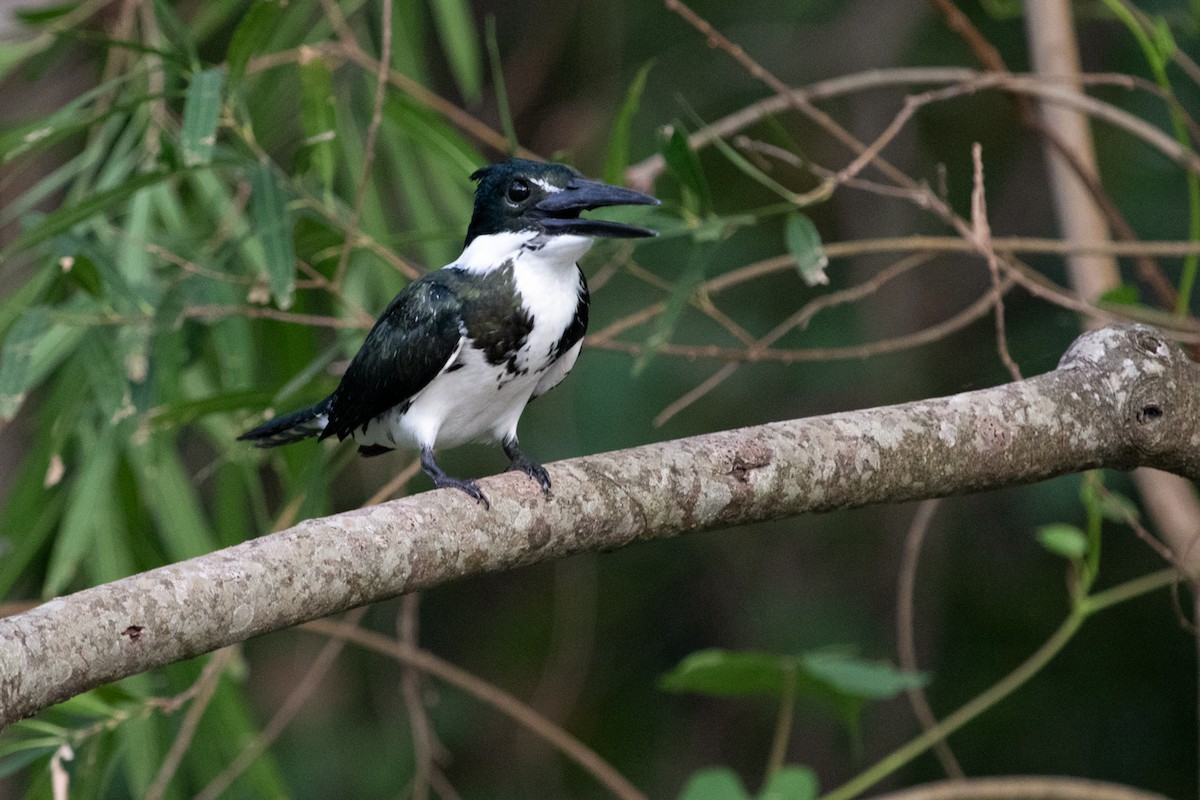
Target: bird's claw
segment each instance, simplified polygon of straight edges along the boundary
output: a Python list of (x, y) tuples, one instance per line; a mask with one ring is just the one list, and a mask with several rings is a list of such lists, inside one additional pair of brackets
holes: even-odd
[(519, 447), (515, 438), (509, 438), (502, 442), (503, 450), (510, 460), (509, 471), (517, 470), (522, 472), (539, 483), (545, 495), (550, 493), (551, 481), (547, 471), (542, 465), (529, 458)]
[(482, 504), (485, 510), (490, 510), (490, 503), (475, 481), (467, 479), (462, 479), (445, 476), (434, 481), (437, 488), (451, 488), (458, 489)]
[(551, 481), (547, 471), (543, 466), (527, 458), (522, 459), (516, 459), (510, 464), (509, 471), (520, 471), (539, 483), (542, 489), (544, 494), (549, 494), (551, 486)]

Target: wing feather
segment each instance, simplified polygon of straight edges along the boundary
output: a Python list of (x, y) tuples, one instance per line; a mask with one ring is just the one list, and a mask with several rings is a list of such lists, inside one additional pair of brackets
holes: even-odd
[(328, 424), (320, 438), (335, 435), (342, 440), (393, 407), (404, 404), (429, 384), (449, 363), (460, 347), (464, 336), (460, 298), (435, 271), (411, 283), (396, 296), (374, 325), (331, 398)]

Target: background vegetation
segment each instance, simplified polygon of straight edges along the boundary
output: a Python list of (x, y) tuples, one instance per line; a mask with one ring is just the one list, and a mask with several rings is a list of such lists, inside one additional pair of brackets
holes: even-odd
[[(994, 274), (952, 221), (972, 219), (973, 143), (981, 142), (989, 226), (996, 237), (1057, 235), (1042, 145), (1008, 94), (970, 82), (986, 41), (1015, 73), (1028, 69), (1020, 4), (960, 2), (970, 24), (949, 27), (946, 4), (887, 0), (721, 3), (625, 3), (305, 0), (93, 1), (19, 11), (0, 49), (0, 288), (0, 591), (8, 610), (241, 541), (301, 520), (428, 488), (408, 454), (361, 461), (348, 449), (309, 443), (263, 454), (233, 441), (267, 409), (285, 410), (325, 396), (376, 314), (409, 278), (454, 259), (469, 217), (472, 169), (512, 152), (569, 161), (591, 176), (647, 182), (665, 205), (648, 221), (665, 235), (639, 247), (603, 241), (584, 264), (593, 288), (591, 340), (570, 381), (529, 408), (521, 429), (525, 450), (543, 461), (741, 425), (950, 393), (1009, 380), (1002, 342), (1024, 375), (1052, 368), (1094, 300), (1075, 295), (1054, 243), (996, 243), (1026, 260)], [(1163, 566), (1161, 554), (1145, 543), (1125, 475), (1088, 475), (917, 507), (865, 509), (674, 540), (486, 577), (352, 615), (355, 624), (419, 645), (520, 698), (592, 748), (649, 797), (736, 797), (774, 776), (784, 797), (834, 790), (922, 731), (902, 690), (921, 685), (939, 718), (979, 695), (1044, 644), (1087, 590), (1122, 586)], [(606, 797), (593, 776), (483, 701), (368, 651), (337, 645), (318, 628), (280, 633), (80, 697), (0, 736), (0, 797), (52, 797), (66, 779), (73, 797), (397, 797)], [(1197, 793), (1196, 644), (1183, 591), (1134, 592), (1083, 626), (1026, 684), (952, 737), (953, 757), (968, 775), (1055, 773), (1115, 781), (1178, 797)], [(1196, 140), (1196, 4), (1077, 3), (1077, 24), (1091, 96), (1162, 133), (1163, 143), (1111, 119), (1094, 127), (1105, 193), (1142, 240), (1200, 239), (1199, 173), (1181, 168)], [(1153, 320), (1191, 340), (1196, 248), (1185, 241), (1121, 264), (1126, 280), (1104, 297), (1103, 314)], [(686, 137), (777, 92), (839, 77), (815, 102), (862, 142), (879, 137), (910, 96), (950, 86), (920, 107), (882, 151), (912, 185), (878, 167), (828, 180), (856, 156), (796, 100), (705, 146)], [(460, 448), (442, 459), (452, 474), (484, 474), (504, 466), (495, 448)], [(933, 779), (954, 770), (946, 752), (885, 771), (895, 787)], [(886, 667), (911, 638), (922, 678)], [(896, 626), (914, 571), (923, 534), (912, 621)], [(992, 281), (1006, 290), (999, 338)], [(915, 79), (901, 68), (960, 67)]]

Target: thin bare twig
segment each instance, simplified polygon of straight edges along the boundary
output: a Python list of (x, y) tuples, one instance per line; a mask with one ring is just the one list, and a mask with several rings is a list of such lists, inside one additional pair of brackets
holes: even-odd
[[(940, 504), (941, 499), (931, 499), (920, 503), (905, 538), (903, 558), (900, 566), (897, 593), (897, 646), (899, 662), (902, 669), (914, 673), (919, 671), (915, 643), (914, 606), (916, 575), (922, 544), (934, 515)], [(933, 730), (937, 722), (922, 688), (918, 686), (910, 686), (906, 690), (912, 710), (925, 731)], [(933, 745), (935, 755), (949, 778), (964, 778), (964, 772), (946, 740), (942, 738)]]
[(505, 715), (554, 747), (590, 774), (615, 796), (624, 800), (646, 800), (646, 796), (590, 748), (510, 694), (473, 674), (432, 654), (359, 627), (326, 619), (303, 624), (305, 629), (354, 643), (397, 660), (436, 677), (475, 697)]
[[(345, 646), (344, 637), (329, 640), (313, 660), (309, 668), (260, 734), (244, 746), (238, 756), (220, 773), (211, 780), (196, 796), (196, 800), (217, 800), (232, 784), (280, 735), (315, 690)], [(336, 624), (357, 630), (357, 625), (365, 614), (367, 607), (360, 607), (347, 612), (343, 621)]]
[[(929, 262), (934, 256), (929, 253), (915, 253), (882, 270), (870, 279), (853, 287), (820, 295), (807, 303), (764, 336), (751, 344), (749, 349), (756, 350), (767, 349), (787, 333), (796, 328), (806, 328), (813, 317), (821, 310), (840, 304), (859, 300), (875, 292), (889, 281), (917, 267)], [(674, 416), (706, 395), (734, 374), (740, 366), (738, 362), (730, 362), (700, 384), (669, 405), (655, 417), (653, 423), (656, 427), (664, 424)]]
[(1122, 785), (1072, 777), (1022, 775), (981, 778), (952, 779), (873, 796), (870, 800), (978, 800), (983, 797), (992, 800), (1167, 800), (1163, 795)]
[[(435, 738), (423, 701), (422, 672), (405, 664), (401, 676), (401, 689), (405, 707), (408, 714), (410, 731), (413, 739), (414, 763), (414, 774), (410, 786), (409, 796), (414, 800), (428, 800), (432, 774), (435, 770)], [(398, 640), (409, 647), (418, 648), (420, 593), (411, 593), (401, 598), (397, 624)]]
[[(214, 652), (202, 670), (200, 675), (185, 695), (192, 701), (178, 731), (159, 769), (144, 796), (144, 800), (156, 800), (163, 797), (169, 784), (193, 739), (201, 718), (214, 694), (222, 674), (236, 652), (236, 647), (227, 647)], [(183, 695), (175, 700), (180, 703), (185, 702)]]
[[(687, 345), (667, 344), (656, 347), (655, 353), (690, 358), (704, 358), (735, 362), (764, 362), (795, 363), (813, 361), (865, 358), (880, 354), (898, 352), (935, 341), (963, 328), (987, 314), (992, 307), (994, 299), (990, 291), (965, 309), (940, 323), (910, 334), (865, 344), (842, 347), (784, 350), (770, 349), (754, 351), (710, 345)], [(606, 339), (588, 339), (588, 346), (640, 355), (645, 349), (645, 344)], [(1005, 291), (1013, 284), (1006, 275), (1003, 286)]]
[(984, 253), (992, 281), (998, 354), (1015, 382), (1022, 379), (1020, 369), (1012, 358), (1008, 348), (1004, 312), (1004, 307), (998, 258), (992, 245), (990, 228), (987, 218), (986, 204), (983, 175), (982, 147), (977, 141), (972, 148), (973, 176), (973, 187), (971, 199), (971, 208), (973, 235), (977, 249)]

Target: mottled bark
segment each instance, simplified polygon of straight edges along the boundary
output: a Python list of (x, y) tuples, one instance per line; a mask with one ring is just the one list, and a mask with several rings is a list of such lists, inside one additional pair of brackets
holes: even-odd
[(1195, 479), (1200, 477), (1200, 368), (1157, 331), (1143, 326), (1121, 326), (1086, 333), (1073, 344), (1055, 371), (1028, 380), (945, 398), (763, 425), (549, 464), (555, 490), (549, 499), (526, 476), (509, 473), (480, 481), (492, 502), (491, 512), (454, 490), (436, 491), (313, 521), (227, 549), (53, 600), (29, 612), (0, 620), (0, 726), (103, 683), (338, 611), (471, 575), (647, 540), (813, 512), (949, 495), (1024, 483), (1095, 467), (1153, 466)]

